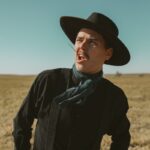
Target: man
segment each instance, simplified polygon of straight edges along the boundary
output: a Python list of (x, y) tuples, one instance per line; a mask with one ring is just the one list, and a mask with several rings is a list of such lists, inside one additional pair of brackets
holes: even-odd
[(66, 69), (62, 68), (44, 71), (38, 75), (22, 105), (14, 120), (14, 129), (13, 133), (16, 150), (29, 150), (30, 148), (31, 129), (34, 119), (37, 119), (37, 123), (35, 131), (33, 150), (100, 150), (100, 143), (104, 134), (107, 134), (112, 136), (111, 150), (127, 150), (130, 142), (130, 135), (129, 130), (130, 124), (127, 118), (126, 114), (128, 110), (128, 104), (127, 99), (123, 91), (118, 87), (103, 77), (103, 64), (108, 64), (118, 66), (124, 65), (128, 63), (130, 59), (130, 55), (128, 50), (118, 37), (118, 29), (114, 22), (103, 14), (97, 13), (93, 13), (86, 19), (65, 16), (60, 18), (60, 23), (63, 30), (74, 45), (75, 55), (75, 63), (72, 69)]

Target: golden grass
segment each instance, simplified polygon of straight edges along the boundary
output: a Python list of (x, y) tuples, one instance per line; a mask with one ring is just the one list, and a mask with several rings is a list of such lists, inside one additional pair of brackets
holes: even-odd
[[(150, 150), (150, 74), (138, 75), (134, 74), (136, 75), (120, 75), (122, 76), (113, 75), (105, 76), (113, 82), (121, 87), (125, 92), (128, 98), (129, 102), (129, 109), (128, 116), (131, 123), (131, 130), (130, 128), (132, 138), (129, 150)], [(21, 104), (23, 99), (27, 93), (28, 90), (32, 83), (35, 78), (35, 76), (16, 76), (4, 75), (0, 75), (0, 128), (1, 126), (0, 133), (0, 150), (8, 150), (13, 149), (13, 139), (11, 134), (12, 132), (12, 120), (16, 114)], [(109, 150), (109, 145), (111, 141), (109, 136), (104, 136), (104, 138), (102, 142), (102, 150)]]

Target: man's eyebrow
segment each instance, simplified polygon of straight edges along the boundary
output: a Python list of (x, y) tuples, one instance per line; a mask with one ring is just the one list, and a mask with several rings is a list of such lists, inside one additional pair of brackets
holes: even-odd
[(90, 37), (89, 40), (99, 41), (98, 40), (98, 38), (94, 37)]
[[(99, 39), (95, 37), (92, 36), (87, 39), (90, 40), (98, 41)], [(77, 35), (76, 39), (80, 38), (78, 39), (81, 39), (85, 37), (81, 35)]]
[(78, 37), (78, 34), (76, 38), (82, 38), (84, 37), (79, 35)]

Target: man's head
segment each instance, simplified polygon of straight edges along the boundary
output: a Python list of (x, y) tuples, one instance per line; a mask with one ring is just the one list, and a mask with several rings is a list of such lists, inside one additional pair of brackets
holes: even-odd
[[(83, 64), (87, 64), (86, 67), (87, 67), (93, 64), (93, 68), (94, 66), (94, 62), (93, 55), (95, 55), (94, 52), (98, 55), (95, 56), (95, 68), (100, 67), (101, 70), (103, 63), (111, 65), (119, 66), (124, 65), (128, 63), (130, 59), (130, 55), (128, 50), (126, 46), (124, 44), (118, 37), (119, 32), (117, 27), (116, 25), (111, 19), (104, 15), (99, 13), (93, 13), (86, 19), (85, 19), (74, 17), (65, 16), (61, 17), (60, 22), (62, 28), (65, 33), (71, 41), (75, 44), (76, 56), (76, 65), (78, 60), (78, 63), (79, 61), (81, 52), (86, 56), (87, 54), (87, 58), (85, 60), (89, 57), (89, 61), (80, 61), (82, 62), (86, 62)], [(92, 37), (97, 39), (92, 41), (98, 41), (98, 45), (93, 47), (90, 51), (91, 47), (87, 48), (80, 47), (79, 45), (84, 45), (87, 47), (89, 40), (90, 42)], [(81, 44), (78, 43), (78, 40), (81, 35), (85, 37)], [(80, 64), (77, 69), (82, 68)], [(87, 51), (84, 54), (83, 51)], [(98, 60), (98, 56), (99, 58), (101, 60)], [(94, 71), (94, 69), (90, 71)], [(99, 54), (102, 53), (103, 51), (103, 54)], [(83, 42), (86, 41), (85, 43)]]
[(75, 63), (77, 70), (81, 71), (82, 72), (91, 74), (99, 72), (101, 70), (104, 63), (106, 61), (110, 59), (112, 55), (113, 51), (113, 49), (112, 48), (107, 46), (106, 42), (102, 36), (98, 33), (93, 30), (85, 28), (82, 28), (78, 33), (75, 42)]

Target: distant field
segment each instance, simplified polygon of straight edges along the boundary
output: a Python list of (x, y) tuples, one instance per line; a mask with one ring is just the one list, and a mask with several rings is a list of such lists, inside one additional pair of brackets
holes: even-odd
[[(105, 77), (109, 79), (113, 82), (121, 87), (125, 92), (128, 98), (129, 102), (129, 109), (128, 116), (131, 123), (131, 134), (132, 138), (131, 143), (129, 150), (150, 150), (150, 74), (144, 74), (138, 75), (134, 74), (136, 75), (110, 75)], [(11, 135), (12, 131), (12, 119), (13, 119), (21, 104), (23, 99), (27, 93), (28, 90), (32, 83), (35, 78), (35, 76), (16, 76), (4, 75), (0, 75), (0, 129), (0, 150), (12, 150), (13, 148), (13, 140)], [(105, 136), (102, 142), (102, 150), (109, 150), (110, 137), (106, 136)]]

